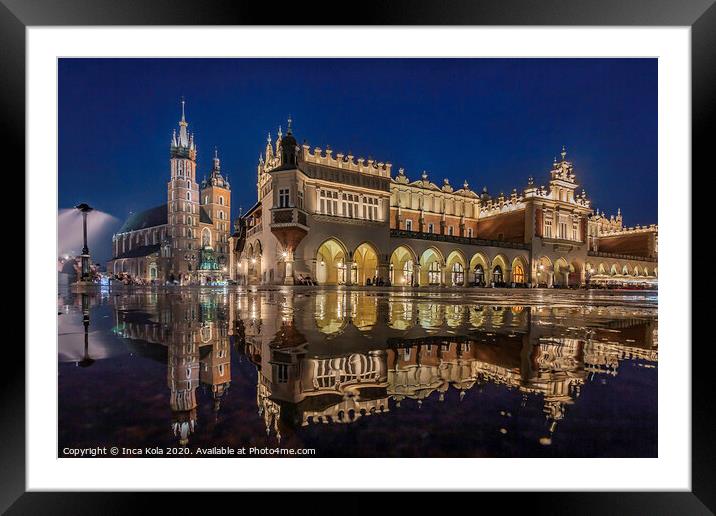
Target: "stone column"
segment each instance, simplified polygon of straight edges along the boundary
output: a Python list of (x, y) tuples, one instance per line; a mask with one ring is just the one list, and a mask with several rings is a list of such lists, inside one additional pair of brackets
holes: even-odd
[[(382, 277), (385, 282), (389, 279), (389, 264), (385, 262), (379, 262), (377, 267), (378, 271), (378, 277)], [(394, 271), (394, 280), (400, 275), (402, 275), (402, 271)], [(391, 285), (395, 285), (392, 282)]]
[(284, 285), (295, 285), (294, 270), (294, 256), (292, 250), (288, 250), (285, 260), (285, 272)]
[(347, 261), (347, 259), (344, 263), (345, 267), (345, 282), (344, 284), (348, 286), (353, 285), (352, 276), (352, 270), (354, 262), (352, 261)]

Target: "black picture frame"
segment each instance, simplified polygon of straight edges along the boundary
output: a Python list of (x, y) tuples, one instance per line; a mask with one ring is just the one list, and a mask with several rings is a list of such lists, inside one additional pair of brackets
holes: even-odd
[[(131, 0), (0, 0), (0, 96), (4, 121), (0, 126), (2, 140), (17, 160), (16, 170), (25, 170), (25, 29), (32, 26), (95, 25), (303, 25), (462, 25), (686, 26), (691, 28), (692, 118), (692, 169), (713, 170), (711, 151), (716, 116), (716, 6), (713, 0), (545, 0), (538, 2), (523, 0), (495, 0), (487, 2), (456, 0), (449, 2), (414, 0), (352, 4), (348, 14), (341, 14), (337, 3), (321, 2), (310, 6), (297, 3), (265, 2), (162, 0), (149, 1)], [(570, 513), (709, 514), (716, 511), (714, 421), (712, 412), (708, 340), (692, 348), (692, 492), (596, 493), (509, 493), (480, 495), (503, 503), (526, 503), (531, 512), (557, 514)], [(2, 396), (3, 422), (0, 426), (3, 447), (0, 456), (0, 509), (11, 514), (71, 514), (124, 513), (138, 507), (146, 507), (154, 494), (116, 493), (49, 493), (25, 492), (25, 353), (20, 347), (7, 345), (3, 352), (5, 363)], [(163, 512), (170, 512), (176, 506), (186, 510), (195, 497), (175, 494), (162, 501)], [(264, 495), (243, 495), (243, 504), (259, 503)], [(356, 503), (344, 499), (344, 507), (358, 506), (360, 494), (353, 494)], [(422, 503), (422, 497), (410, 496), (407, 503)], [(687, 350), (692, 336), (686, 335), (682, 344)], [(683, 172), (667, 171), (682, 176)], [(566, 474), (576, 474), (568, 468)]]

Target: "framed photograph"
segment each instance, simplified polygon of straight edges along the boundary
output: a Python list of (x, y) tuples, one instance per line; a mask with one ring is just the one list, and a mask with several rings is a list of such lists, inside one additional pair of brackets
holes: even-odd
[(354, 491), (404, 491), (529, 492), (532, 512), (713, 513), (713, 452), (705, 351), (691, 345), (691, 170), (706, 163), (716, 72), (716, 10), (711, 1), (643, 3), (590, 2), (408, 3), (368, 6), (347, 21), (298, 6), (242, 6), (217, 1), (208, 5), (116, 2), (3, 2), (0, 8), (3, 112), (9, 149), (26, 149), (17, 168), (25, 170), (25, 351), (7, 345), (10, 357), (4, 431), (2, 508), (10, 514), (128, 512), (145, 503), (134, 491)]

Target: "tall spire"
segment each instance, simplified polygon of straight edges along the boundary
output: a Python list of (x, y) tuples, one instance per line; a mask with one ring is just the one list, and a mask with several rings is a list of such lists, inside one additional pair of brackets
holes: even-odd
[(214, 151), (215, 149), (213, 160), (213, 168), (212, 175), (215, 173), (219, 173), (220, 169), (220, 160), (218, 156), (218, 150), (216, 146), (215, 147)]
[(561, 156), (563, 161), (565, 160), (567, 152), (566, 150), (566, 146), (564, 144), (562, 147)]
[(190, 141), (187, 129), (188, 124), (185, 117), (185, 100), (183, 96), (181, 99), (181, 106), (182, 110), (181, 119), (179, 123), (179, 133), (178, 144), (177, 146), (186, 148), (190, 146)]
[(289, 113), (288, 119), (287, 132), (286, 134), (288, 135), (292, 134), (292, 118), (290, 114)]

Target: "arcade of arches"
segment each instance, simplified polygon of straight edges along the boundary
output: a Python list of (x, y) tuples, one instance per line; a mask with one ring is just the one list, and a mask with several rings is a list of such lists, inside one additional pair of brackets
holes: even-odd
[[(394, 248), (390, 255), (381, 255), (374, 245), (365, 241), (351, 250), (338, 238), (329, 238), (320, 245), (316, 253), (314, 277), (318, 285), (370, 285), (375, 284), (401, 286), (524, 286), (534, 282), (543, 287), (576, 287), (591, 281), (595, 283), (617, 281), (624, 283), (630, 280), (645, 282), (656, 279), (656, 266), (650, 269), (648, 265), (619, 262), (581, 263), (561, 257), (553, 260), (544, 255), (536, 259), (531, 264), (527, 256), (519, 255), (511, 258), (500, 252), (491, 257), (483, 251), (476, 252), (471, 256), (466, 256), (460, 249), (452, 250), (446, 255), (433, 245), (418, 254), (407, 244), (401, 244)], [(247, 269), (253, 284), (261, 282), (261, 243), (257, 242), (249, 248)]]
[(496, 285), (525, 284), (529, 281), (527, 259), (519, 256), (510, 261), (504, 254), (498, 254), (491, 258), (481, 251), (468, 258), (460, 250), (453, 250), (446, 257), (437, 247), (429, 247), (419, 255), (408, 245), (398, 245), (388, 257), (387, 263), (381, 263), (380, 254), (372, 244), (365, 242), (351, 251), (343, 242), (336, 238), (330, 238), (322, 243), (317, 250), (315, 262), (315, 280), (320, 285), (359, 285), (374, 284), (376, 280), (382, 284), (400, 286), (489, 286), (494, 282)]

